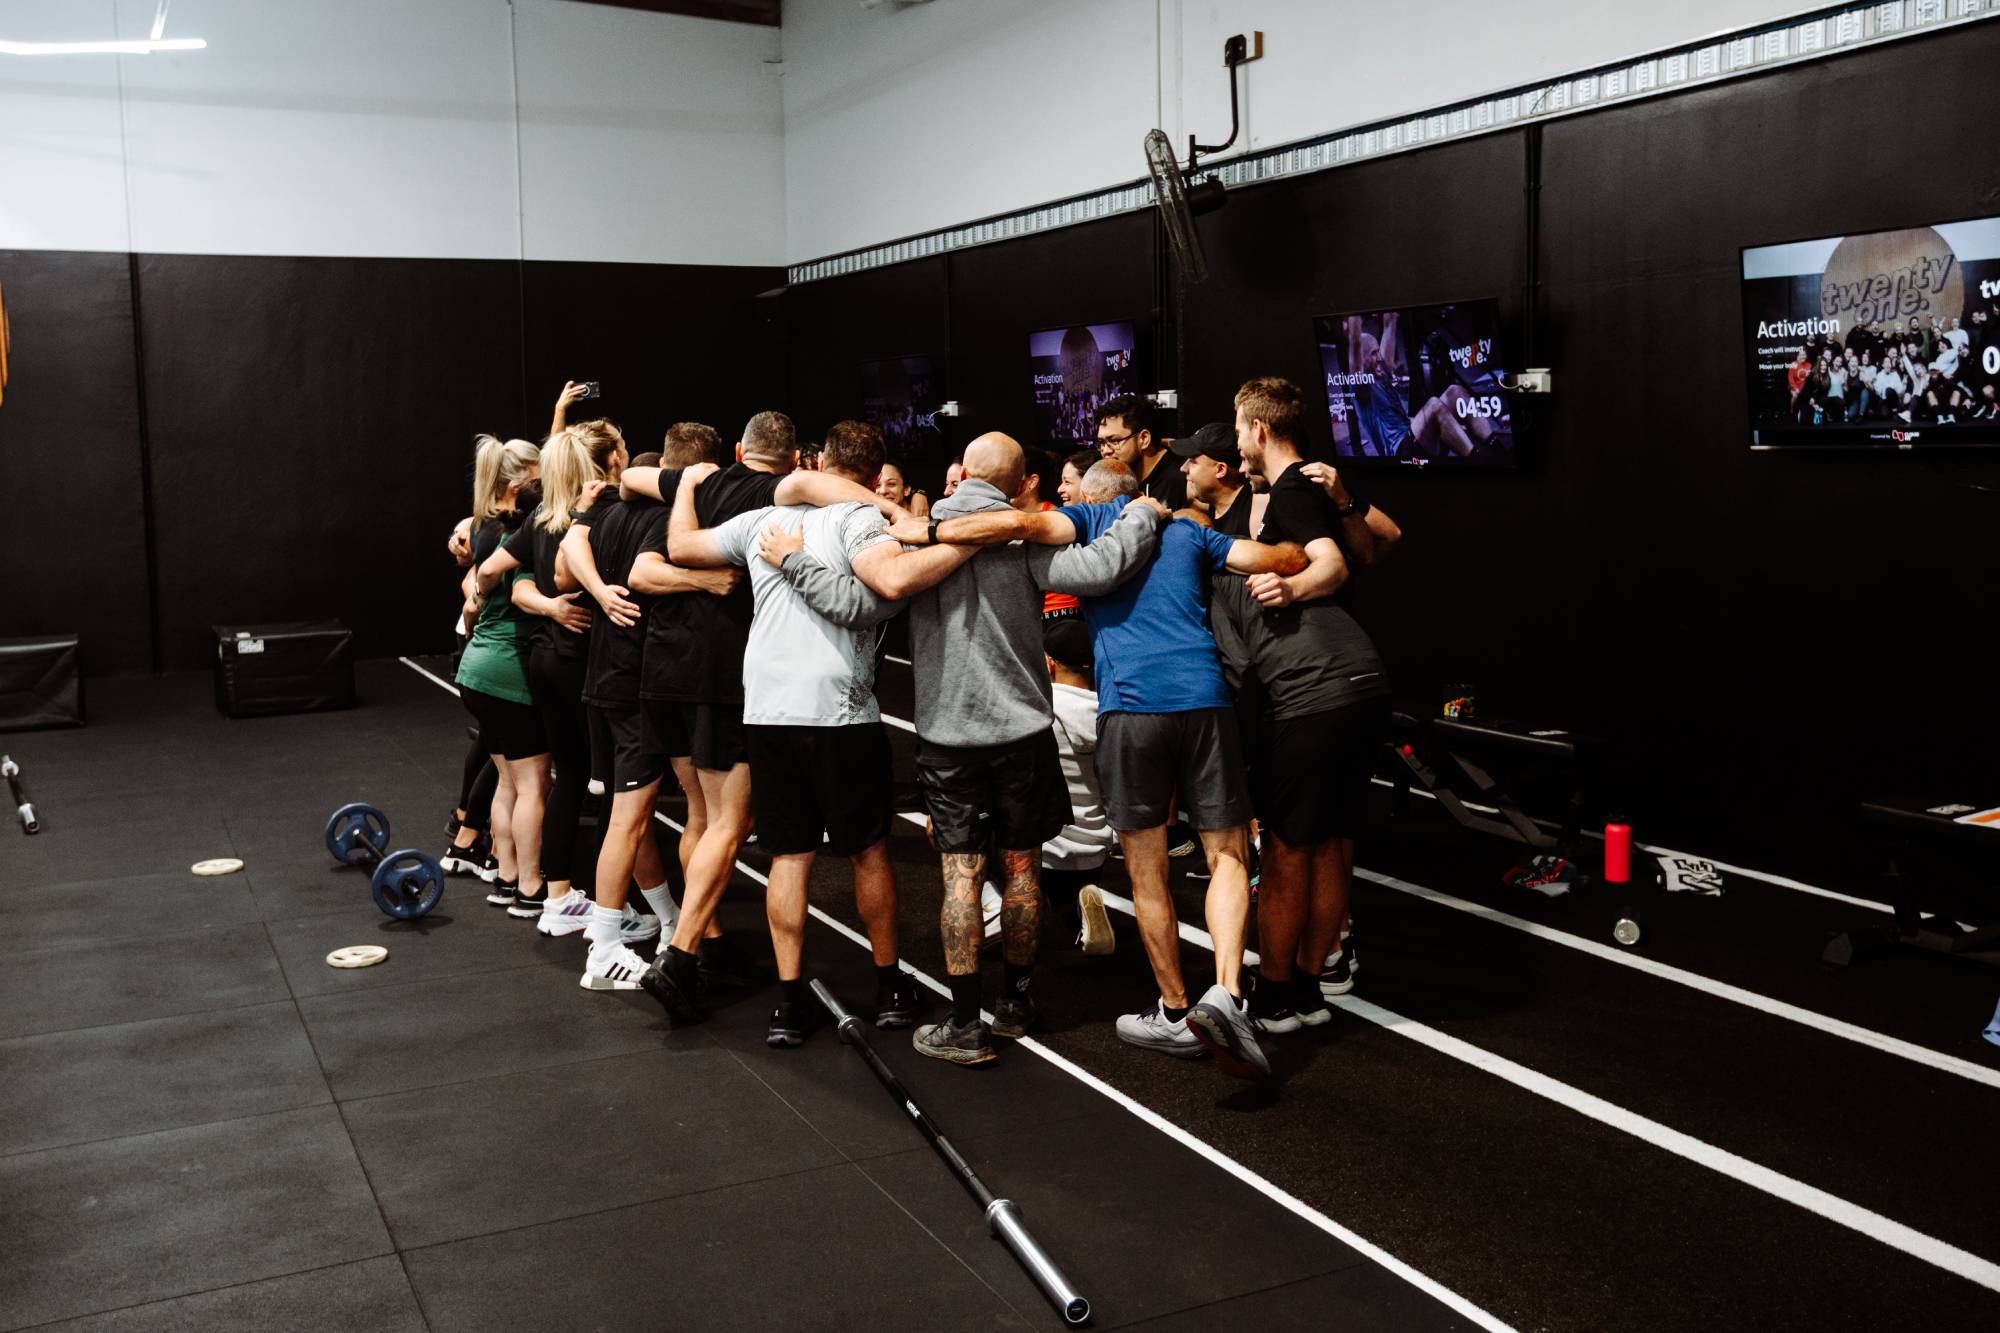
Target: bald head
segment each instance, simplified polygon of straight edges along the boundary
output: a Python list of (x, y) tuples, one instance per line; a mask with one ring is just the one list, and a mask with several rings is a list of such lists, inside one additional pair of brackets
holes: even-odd
[(967, 446), (962, 459), (966, 476), (988, 482), (1005, 495), (1011, 496), (1021, 489), (1025, 473), (1025, 456), (1019, 443), (1005, 433), (991, 432), (978, 437)]
[(1083, 477), (1080, 490), (1081, 498), (1088, 503), (1105, 503), (1123, 496), (1136, 496), (1139, 492), (1138, 480), (1130, 468), (1115, 459), (1105, 459), (1093, 465)]

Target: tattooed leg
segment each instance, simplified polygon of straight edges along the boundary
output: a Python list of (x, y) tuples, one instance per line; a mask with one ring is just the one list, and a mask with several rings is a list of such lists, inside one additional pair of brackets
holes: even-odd
[(947, 971), (952, 976), (976, 975), (980, 971), (979, 952), (983, 937), (983, 923), (980, 902), (980, 889), (985, 877), (986, 857), (984, 853), (943, 853), (942, 858), (944, 894), (941, 918), (941, 931)]
[(1005, 962), (1018, 966), (1032, 966), (1036, 960), (1041, 919), (1040, 880), (1040, 848), (1025, 851), (1008, 850), (1001, 853), (1006, 876), (1002, 891), (1003, 904), (1001, 914)]

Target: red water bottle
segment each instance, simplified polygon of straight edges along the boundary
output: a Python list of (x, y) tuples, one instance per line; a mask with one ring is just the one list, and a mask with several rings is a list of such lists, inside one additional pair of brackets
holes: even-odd
[(1604, 830), (1604, 878), (1607, 883), (1622, 884), (1630, 881), (1632, 839), (1629, 825), (1622, 823), (1607, 823)]

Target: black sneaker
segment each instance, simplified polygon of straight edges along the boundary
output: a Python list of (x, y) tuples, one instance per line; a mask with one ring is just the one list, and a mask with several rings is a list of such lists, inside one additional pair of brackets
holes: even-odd
[(917, 986), (913, 977), (899, 970), (896, 981), (887, 985), (878, 987), (875, 1026), (882, 1029), (900, 1029), (910, 1027), (926, 1003), (926, 995)]
[(698, 947), (699, 983), (705, 993), (715, 993), (734, 989), (753, 990), (762, 988), (772, 980), (769, 971), (746, 956), (728, 936), (702, 939)]
[(1257, 1030), (1269, 1034), (1283, 1034), (1296, 1031), (1304, 1025), (1300, 1015), (1292, 1008), (1290, 979), (1280, 982), (1266, 978), (1259, 973), (1253, 976), (1248, 1005), (1250, 1020)]
[(1314, 1027), (1331, 1022), (1333, 1014), (1319, 988), (1317, 977), (1303, 970), (1295, 970), (1290, 980), (1290, 1005), (1303, 1026)]
[(484, 856), (476, 873), (484, 881), (490, 884), (497, 882), (500, 877), (497, 860), (489, 848)]
[(1038, 1009), (1032, 996), (1017, 997), (1009, 996), (1001, 999), (996, 1005), (991, 1030), (992, 1036), (1016, 1039), (1026, 1036), (1028, 1031), (1038, 1022)]
[(1348, 951), (1343, 949), (1331, 966), (1322, 970), (1318, 977), (1318, 988), (1322, 996), (1327, 1000), (1353, 991), (1352, 959)]
[(486, 902), (497, 907), (510, 908), (514, 906), (518, 897), (518, 885), (515, 881), (495, 880), (492, 887), (485, 896)]
[(913, 1038), (913, 1048), (919, 1053), (933, 1058), (964, 1065), (977, 1065), (991, 1062), (997, 1059), (986, 1024), (977, 1020), (962, 1027), (953, 1026), (948, 1017), (946, 1021), (917, 1028)]
[(767, 1033), (767, 1046), (774, 1048), (796, 1048), (804, 1044), (809, 1028), (809, 1013), (803, 1011), (804, 1007), (781, 1000), (773, 1011)]
[(1354, 949), (1353, 937), (1351, 933), (1341, 936), (1340, 949), (1347, 961), (1348, 969), (1351, 975), (1358, 975), (1358, 956)]
[(455, 877), (479, 876), (488, 856), (484, 836), (480, 834), (470, 846), (460, 847), (453, 842), (439, 859), (439, 866), (447, 876)]
[(699, 1002), (699, 970), (695, 960), (682, 953), (670, 951), (654, 962), (640, 978), (641, 987), (663, 1006), (671, 1027), (678, 1027), (702, 1022), (706, 1017)]

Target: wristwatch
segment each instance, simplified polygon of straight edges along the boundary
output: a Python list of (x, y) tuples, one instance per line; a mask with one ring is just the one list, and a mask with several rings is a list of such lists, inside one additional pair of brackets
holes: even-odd
[(1368, 501), (1354, 496), (1350, 493), (1349, 503), (1344, 507), (1337, 507), (1336, 513), (1343, 519), (1351, 517), (1365, 517), (1371, 507)]
[(941, 520), (932, 517), (928, 525), (928, 540), (931, 545), (939, 545), (939, 529)]

